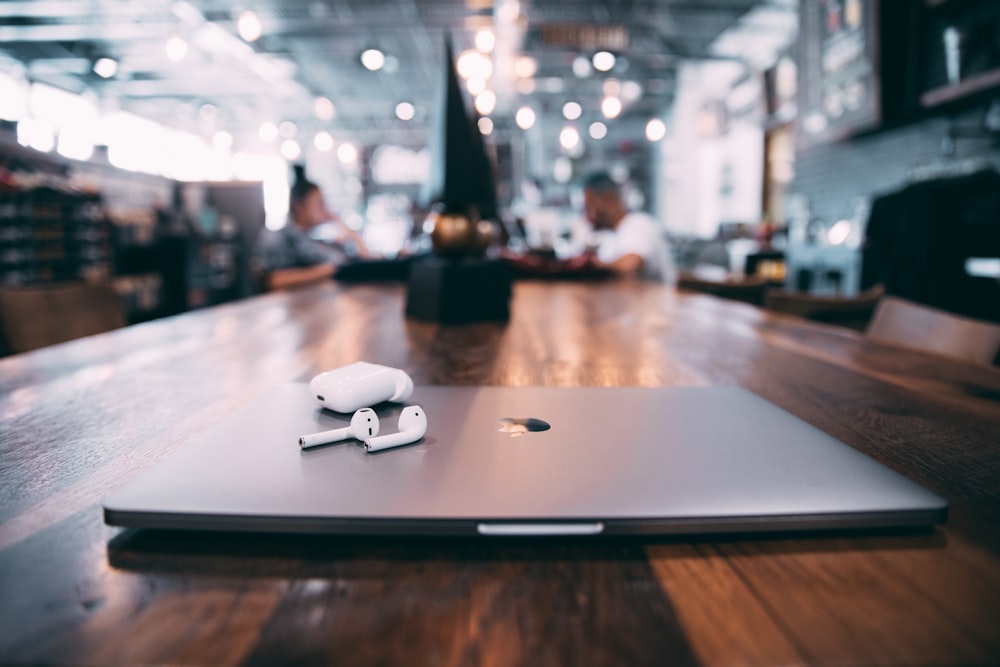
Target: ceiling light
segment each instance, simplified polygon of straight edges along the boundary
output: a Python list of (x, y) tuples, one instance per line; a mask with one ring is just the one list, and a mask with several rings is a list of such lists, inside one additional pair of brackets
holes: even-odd
[(349, 143), (342, 143), (336, 152), (339, 160), (344, 163), (354, 163), (358, 158), (358, 151), (356, 147)]
[(296, 160), (301, 154), (301, 147), (294, 139), (288, 139), (282, 142), (280, 149), (282, 156), (289, 160)]
[(480, 114), (487, 115), (493, 112), (495, 108), (497, 99), (495, 93), (489, 90), (485, 90), (475, 98), (475, 108)]
[(42, 152), (49, 152), (56, 146), (54, 127), (45, 120), (37, 119), (23, 118), (17, 124), (16, 134), (18, 143)]
[(621, 84), (617, 79), (609, 78), (603, 82), (602, 89), (605, 96), (612, 97), (617, 97), (621, 91)]
[(481, 134), (486, 136), (490, 135), (493, 131), (494, 127), (494, 123), (490, 118), (486, 117), (480, 117), (477, 122), (478, 128)]
[(99, 76), (106, 79), (114, 77), (118, 70), (118, 63), (116, 60), (106, 57), (101, 57), (96, 60), (93, 65), (93, 71)]
[(598, 121), (592, 123), (589, 127), (589, 134), (592, 139), (599, 140), (605, 138), (608, 132), (608, 127), (603, 123)]
[(582, 115), (582, 108), (579, 103), (570, 101), (564, 104), (562, 111), (564, 117), (568, 120), (576, 120)]
[(487, 83), (486, 79), (477, 76), (473, 76), (466, 80), (466, 86), (469, 93), (474, 96), (478, 95), (486, 89)]
[(622, 99), (629, 103), (633, 103), (639, 100), (642, 95), (642, 86), (638, 82), (629, 80), (621, 84), (620, 89)]
[(593, 68), (604, 73), (614, 68), (616, 57), (611, 53), (607, 51), (599, 51), (594, 54), (592, 60)]
[(487, 80), (491, 76), (493, 69), (493, 65), (490, 58), (475, 50), (467, 50), (460, 55), (456, 62), (456, 69), (459, 75), (467, 79), (476, 76)]
[(496, 10), (497, 19), (504, 22), (515, 22), (520, 14), (520, 5), (518, 0), (502, 0)]
[(413, 104), (406, 102), (401, 102), (396, 105), (395, 111), (397, 118), (404, 121), (408, 121), (414, 118), (415, 110)]
[(362, 65), (367, 69), (371, 71), (379, 71), (385, 64), (385, 54), (380, 50), (372, 48), (363, 51), (360, 57)]
[(320, 120), (329, 121), (335, 117), (335, 108), (331, 100), (325, 97), (321, 96), (315, 99), (314, 104), (314, 113)]
[(615, 118), (622, 112), (622, 105), (620, 100), (616, 97), (605, 97), (602, 102), (601, 107), (603, 115), (607, 118)]
[(532, 94), (535, 90), (535, 80), (528, 78), (530, 79), (522, 79), (518, 80), (516, 87), (518, 92), (523, 95), (528, 95)]
[(322, 131), (316, 134), (313, 142), (316, 149), (322, 152), (328, 152), (334, 148), (334, 141), (331, 135), (328, 132)]
[(537, 71), (537, 63), (535, 59), (530, 56), (522, 55), (516, 59), (514, 66), (514, 71), (516, 76), (522, 78), (529, 78), (535, 75)]
[(261, 36), (262, 28), (261, 22), (255, 12), (251, 10), (245, 10), (239, 17), (237, 26), (239, 35), (247, 42), (252, 42), (256, 40)]
[(165, 44), (165, 52), (169, 60), (174, 63), (181, 62), (187, 54), (188, 48), (187, 42), (182, 37), (174, 36), (167, 40)]
[(649, 141), (654, 142), (661, 140), (666, 135), (666, 126), (662, 120), (654, 118), (647, 123), (645, 130), (646, 137)]
[(213, 134), (213, 145), (216, 149), (224, 151), (232, 147), (233, 143), (233, 137), (228, 131), (220, 130)]
[(518, 127), (524, 130), (530, 129), (536, 123), (536, 114), (530, 107), (524, 106), (517, 110), (515, 117), (515, 121)]
[(580, 142), (580, 136), (578, 131), (572, 126), (567, 126), (560, 132), (559, 139), (560, 144), (565, 150), (570, 151), (577, 147)]
[(283, 121), (278, 127), (279, 134), (284, 138), (289, 139), (294, 138), (297, 133), (297, 126), (291, 121)]
[(575, 76), (579, 78), (585, 78), (591, 75), (591, 63), (585, 56), (577, 56), (572, 63), (572, 70)]
[(481, 51), (487, 53), (492, 52), (496, 43), (496, 38), (494, 33), (491, 29), (485, 28), (477, 32), (474, 39), (476, 48)]
[(265, 122), (260, 125), (258, 132), (260, 138), (266, 142), (271, 142), (277, 139), (278, 135), (278, 127), (273, 123), (269, 122)]

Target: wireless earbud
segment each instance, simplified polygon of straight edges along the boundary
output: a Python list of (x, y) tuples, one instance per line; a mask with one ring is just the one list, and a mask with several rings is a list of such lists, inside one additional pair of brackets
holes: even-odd
[(307, 435), (299, 437), (299, 445), (303, 449), (345, 440), (349, 438), (366, 441), (378, 435), (380, 427), (379, 419), (374, 411), (369, 408), (363, 408), (355, 412), (351, 419), (350, 426)]
[(425, 436), (427, 428), (427, 417), (421, 406), (408, 406), (401, 411), (398, 422), (398, 433), (364, 439), (364, 445), (368, 453), (416, 442)]

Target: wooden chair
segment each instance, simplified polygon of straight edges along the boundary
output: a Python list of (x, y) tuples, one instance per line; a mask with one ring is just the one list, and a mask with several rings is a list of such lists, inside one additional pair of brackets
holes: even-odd
[(125, 308), (118, 294), (109, 286), (69, 283), (64, 284), (37, 286), (0, 286), (0, 335), (8, 353), (18, 353), (122, 327), (127, 324)]
[(986, 364), (994, 363), (1000, 350), (1000, 325), (967, 318), (893, 296), (885, 296), (880, 300), (873, 317), (865, 333), (870, 339), (899, 346), (913, 348), (955, 358)]
[(796, 315), (817, 321), (835, 324), (862, 331), (866, 328), (880, 299), (884, 293), (883, 285), (877, 285), (852, 297), (830, 296), (821, 296), (775, 288), (767, 290), (764, 299), (764, 308), (773, 311)]

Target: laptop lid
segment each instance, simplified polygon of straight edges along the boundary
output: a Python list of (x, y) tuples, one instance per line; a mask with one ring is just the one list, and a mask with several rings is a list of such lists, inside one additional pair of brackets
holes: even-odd
[[(415, 444), (370, 454), (355, 440), (302, 451), (296, 442), (299, 435), (348, 425), (350, 417), (318, 409), (305, 384), (287, 384), (269, 391), (114, 493), (104, 504), (106, 522), (118, 526), (223, 530), (406, 535), (689, 534), (909, 526), (924, 526), (945, 521), (947, 503), (941, 498), (750, 392), (733, 387), (601, 388), (491, 387), (417, 387), (410, 402), (422, 405), (430, 421), (425, 439)], [(394, 432), (400, 406), (386, 404), (376, 408), (384, 433)]]

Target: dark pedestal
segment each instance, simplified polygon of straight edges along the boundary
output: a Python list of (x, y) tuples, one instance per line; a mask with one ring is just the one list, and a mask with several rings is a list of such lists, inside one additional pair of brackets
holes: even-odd
[(406, 315), (412, 318), (451, 324), (485, 321), (505, 321), (509, 319), (509, 304), (511, 292), (511, 271), (506, 261), (500, 260), (430, 258), (413, 263), (410, 271), (406, 309)]

